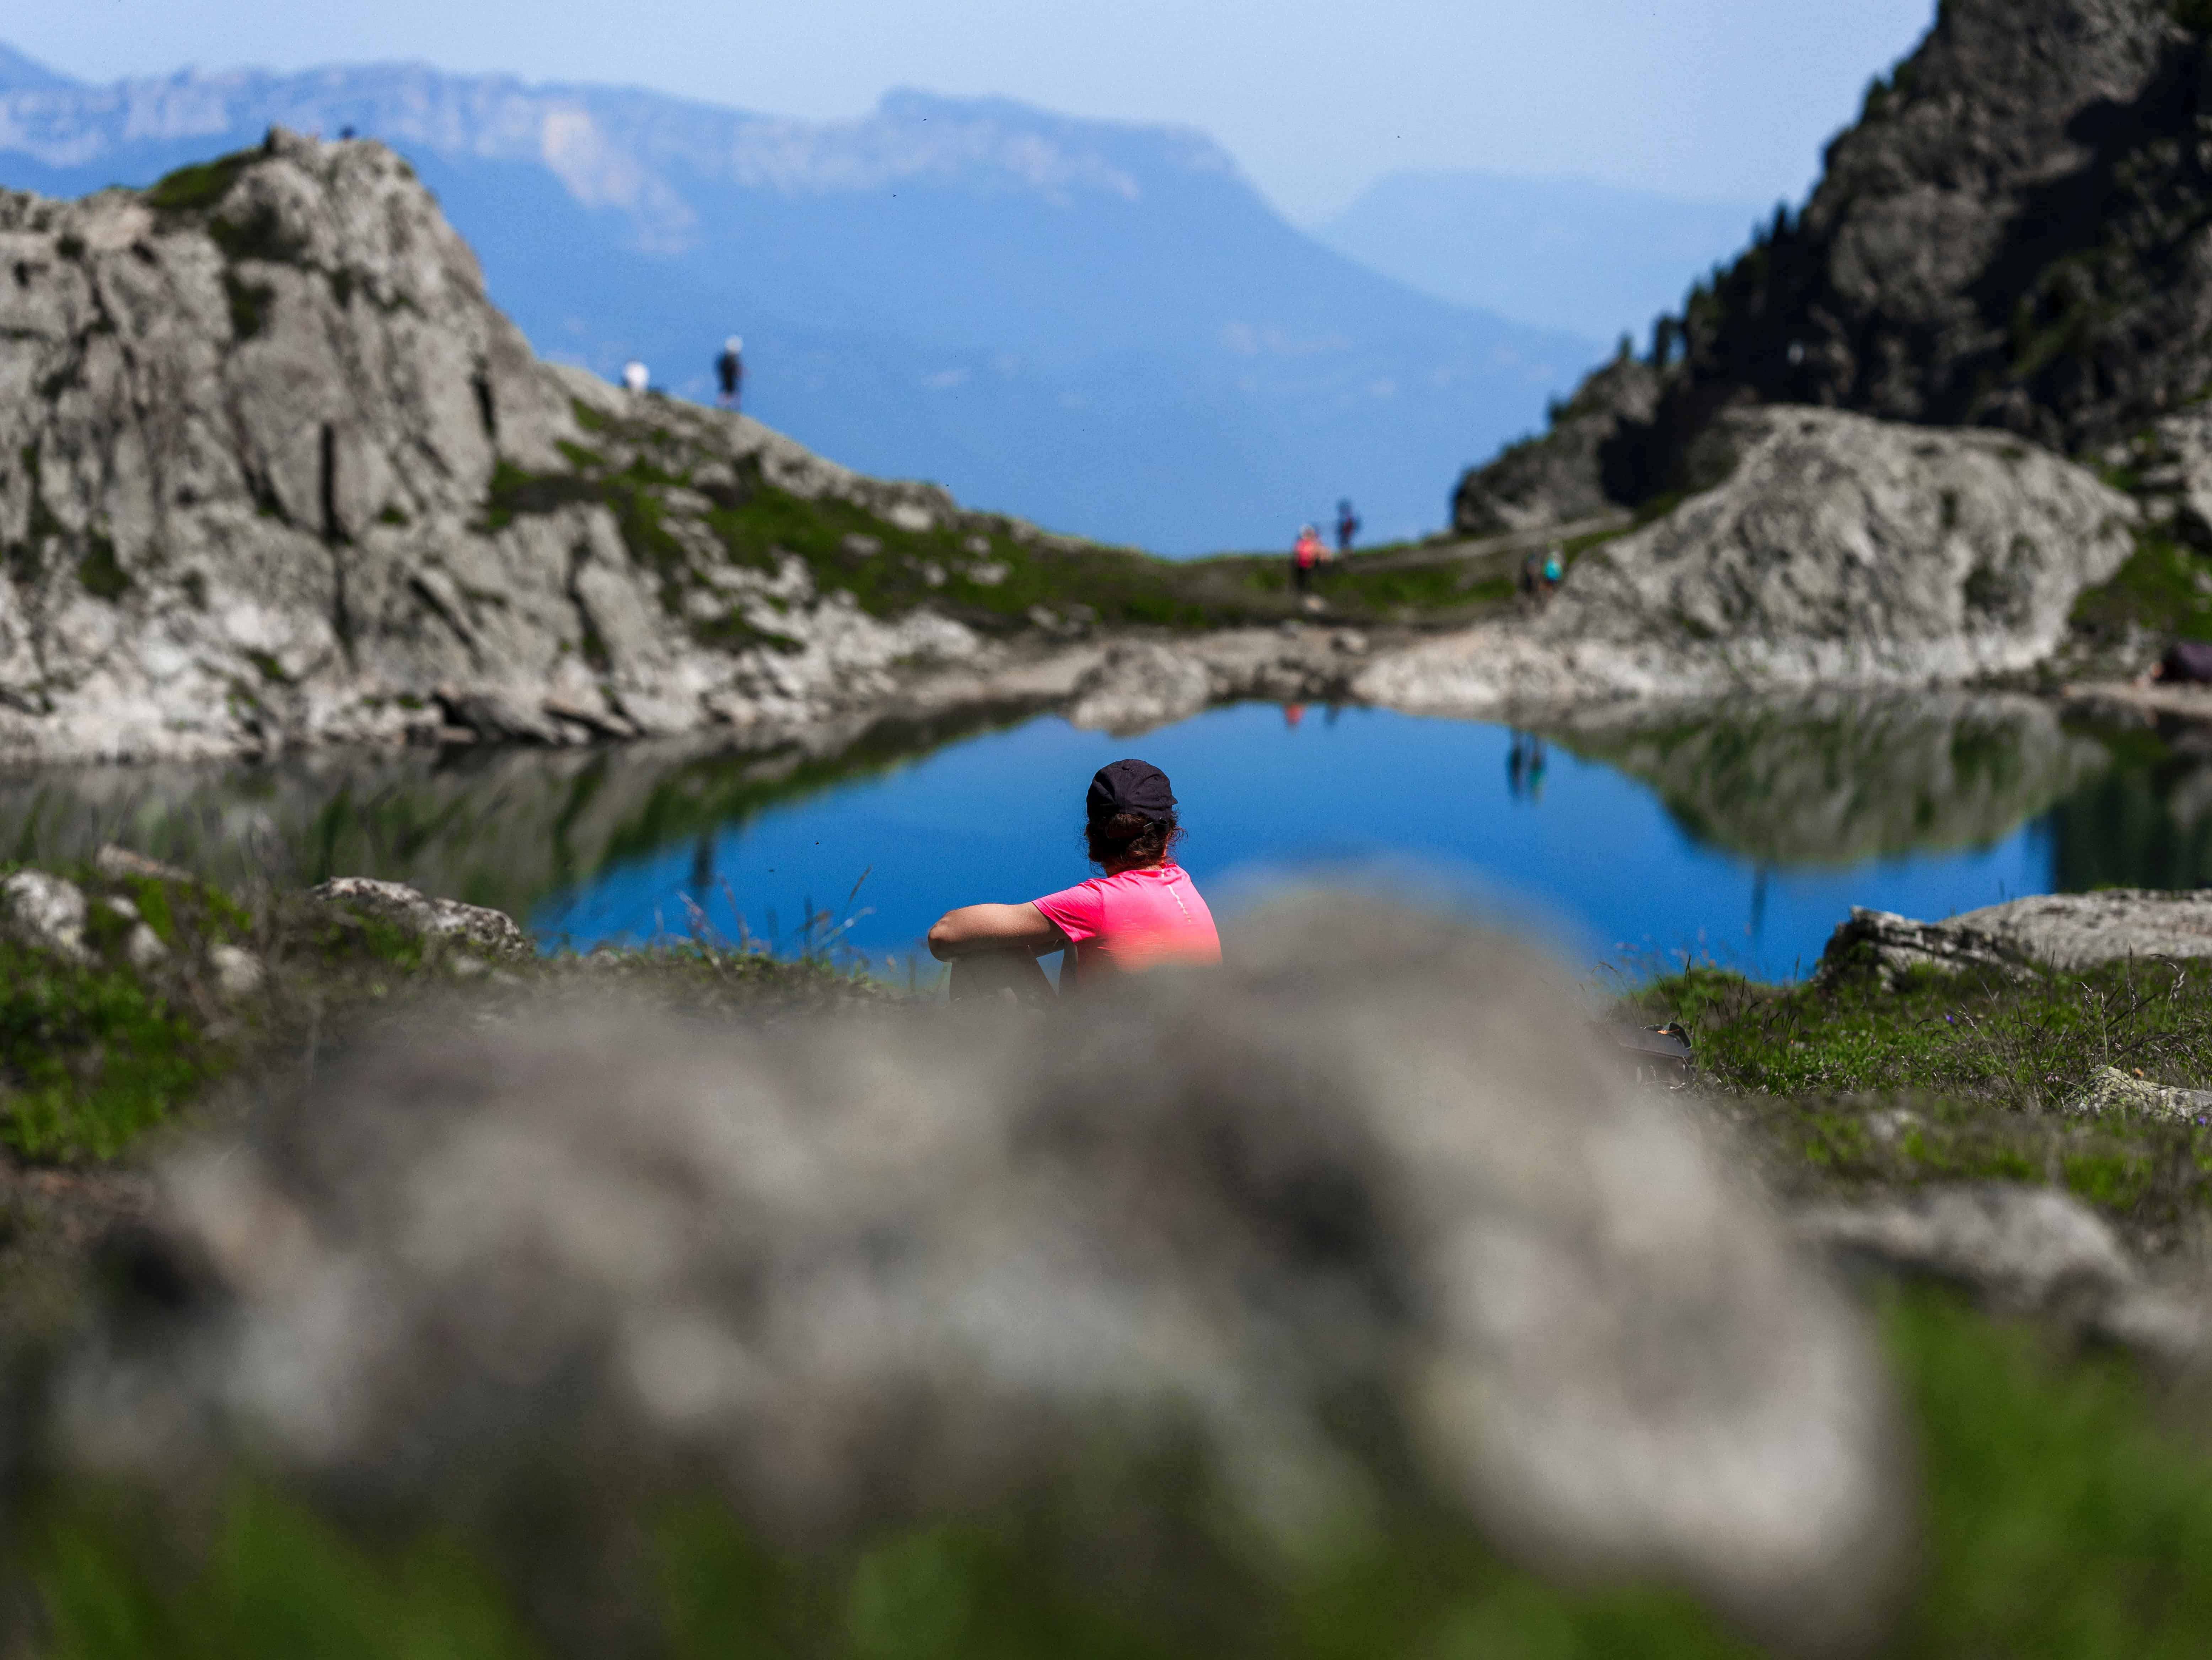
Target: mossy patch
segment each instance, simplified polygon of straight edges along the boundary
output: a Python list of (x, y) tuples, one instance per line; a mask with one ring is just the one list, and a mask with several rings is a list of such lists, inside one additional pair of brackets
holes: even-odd
[(2212, 561), (2163, 532), (2151, 531), (2138, 534), (2136, 552), (2110, 581), (2081, 593), (2072, 611), (2073, 626), (2094, 638), (2118, 639), (2132, 628), (2166, 637), (2212, 640)]
[(244, 169), (264, 154), (258, 148), (229, 154), (209, 161), (184, 166), (162, 177), (143, 194), (146, 205), (161, 213), (177, 214), (203, 211), (215, 207), (222, 200)]
[(247, 280), (226, 269), (222, 280), (234, 336), (242, 342), (263, 333), (276, 293), (270, 284)]
[(120, 566), (112, 541), (104, 535), (94, 533), (86, 538), (86, 552), (77, 563), (77, 576), (84, 590), (94, 597), (112, 603), (121, 599), (132, 585), (131, 575)]

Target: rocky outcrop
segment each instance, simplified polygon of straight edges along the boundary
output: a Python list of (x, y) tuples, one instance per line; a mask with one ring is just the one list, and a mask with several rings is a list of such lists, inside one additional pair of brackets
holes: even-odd
[(2094, 1075), (2081, 1094), (2066, 1105), (2066, 1111), (2075, 1117), (2113, 1118), (2170, 1124), (2212, 1124), (2212, 1093), (2159, 1083), (2140, 1074), (2106, 1066)]
[(1630, 442), (1655, 419), (1663, 382), (1660, 370), (1626, 354), (1589, 377), (1571, 400), (1554, 408), (1547, 433), (1510, 446), (1486, 466), (1468, 470), (1453, 495), (1453, 528), (1463, 536), (1486, 536), (1576, 523), (1615, 512), (1631, 486), (1616, 477), (1608, 488), (1608, 459), (1625, 439)]
[(2151, 469), (2182, 459), (2191, 479), (2173, 491), (2197, 524), (2212, 484), (2196, 416), (2176, 419), (2212, 382), (2212, 163), (2199, 140), (2212, 110), (2212, 29), (2198, 8), (2162, 0), (1947, 0), (1918, 49), (1869, 89), (1861, 118), (1829, 147), (1823, 177), (1800, 215), (1781, 214), (1735, 264), (1691, 292), (1681, 317), (1662, 319), (1655, 342), (1656, 408), (1613, 433), (1601, 478), (1579, 461), (1589, 445), (1573, 403), (1512, 476), (1565, 470), (1625, 505), (1681, 488), (1689, 449), (1717, 411), (1747, 403), (1838, 408), (1926, 426), (2001, 426), (2067, 455), (2100, 456), (2157, 422), (2161, 430), (2139, 458)]
[(2212, 174), (2198, 139), (2212, 100), (2203, 21), (2169, 0), (1948, 0), (1923, 44), (1869, 94), (1861, 120), (1830, 147), (1823, 179), (1804, 209), (1690, 303), (1684, 322), (1687, 360), (1677, 418), (1726, 395), (1842, 407), (1915, 423), (2002, 425), (2072, 454), (2099, 447), (2195, 397), (2212, 378), (2205, 321), (2212, 313)]
[(527, 957), (534, 949), (530, 936), (507, 915), (497, 910), (427, 895), (407, 884), (356, 876), (333, 878), (312, 889), (312, 897), (322, 903), (394, 923), (411, 933), (494, 957)]
[(904, 665), (972, 654), (972, 631), (911, 602), (868, 609), (818, 579), (830, 570), (871, 593), (958, 593), (990, 578), (992, 548), (935, 488), (864, 481), (747, 421), (653, 398), (635, 402), (586, 375), (540, 364), (486, 298), (475, 261), (402, 161), (373, 142), (319, 143), (274, 132), (264, 149), (184, 171), (144, 193), (112, 190), (73, 203), (0, 193), (0, 756), (144, 756), (267, 752), (299, 741), (469, 735), (548, 742), (811, 718), (884, 697)]
[(2026, 669), (2046, 657), (2064, 636), (2070, 606), (2083, 586), (2110, 578), (2132, 551), (2133, 503), (2080, 468), (2002, 433), (1929, 432), (1826, 410), (1773, 409), (1734, 412), (1716, 423), (1698, 446), (1699, 482), (1711, 486), (1655, 524), (1584, 555), (1539, 619), (1498, 621), (1380, 660), (1353, 683), (1359, 696), (1407, 709), (1472, 712), (1636, 697), (1682, 697), (1808, 685), (1918, 685)]
[[(1707, 1136), (1559, 1027), (1556, 966), (1505, 939), (1361, 902), (1287, 904), (1250, 920), (1221, 975), (1134, 978), (1090, 999), (1079, 1022), (856, 1021), (766, 1037), (681, 1030), (626, 1010), (401, 1036), (356, 1057), (244, 1141), (172, 1164), (161, 1255), (196, 1295), (86, 1342), (60, 1392), (76, 1452), (112, 1471), (203, 1456), (228, 1427), (266, 1467), (431, 1512), (450, 1491), (542, 1493), (553, 1468), (615, 1515), (652, 1480), (711, 1484), (767, 1539), (816, 1547), (984, 1507), (1099, 1468), (1099, 1437), (1133, 1470), (1155, 1445), (1185, 1450), (1170, 1468), (1218, 1475), (1242, 1550), (1292, 1547), (1405, 1499), (1474, 1517), (1514, 1554), (1575, 1573), (1660, 1577), (1692, 1588), (1786, 1652), (1849, 1652), (1880, 1632), (1907, 1525), (1894, 1407), (1865, 1320), (1729, 1175)], [(1086, 1559), (1085, 1578), (1158, 1555), (1186, 1588), (1184, 1549), (1145, 1538), (1151, 1506), (1051, 1513), (1112, 1515), (1118, 1547)]]
[(2200, 892), (2108, 890), (2094, 893), (2039, 895), (1977, 910), (1932, 925), (1881, 912), (1856, 909), (1831, 938), (1815, 977), (1824, 980), (1872, 970), (1887, 984), (1900, 973), (1917, 967), (2016, 972), (2033, 966), (2074, 972), (2124, 958), (2190, 960), (2212, 956), (2212, 896)]

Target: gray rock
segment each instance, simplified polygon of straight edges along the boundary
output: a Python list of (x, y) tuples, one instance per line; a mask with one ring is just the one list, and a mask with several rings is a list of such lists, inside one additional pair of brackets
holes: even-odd
[(2180, 1124), (2212, 1123), (2212, 1091), (2196, 1090), (2163, 1084), (2107, 1066), (2092, 1077), (2083, 1093), (2066, 1105), (2065, 1111), (2071, 1115), (2099, 1118), (2110, 1117)]
[(528, 933), (502, 912), (442, 898), (432, 898), (405, 884), (363, 877), (343, 877), (329, 880), (312, 890), (313, 898), (395, 922), (414, 931), (466, 946), (498, 956), (528, 956), (534, 949)]
[(1708, 474), (1726, 477), (1650, 526), (1584, 554), (1537, 621), (1498, 620), (1377, 660), (1353, 684), (1364, 699), (1416, 711), (1480, 712), (1637, 698), (1713, 696), (1759, 688), (1925, 685), (2025, 669), (2047, 657), (2065, 635), (2071, 606), (2083, 587), (2109, 578), (2131, 554), (2135, 505), (2082, 469), (2002, 433), (1929, 432), (1820, 409), (1765, 408), (1724, 415), (1702, 441)]
[(1188, 718), (1205, 709), (1216, 694), (1206, 662), (1187, 650), (1153, 642), (1129, 641), (1113, 645), (1098, 665), (1079, 683), (1067, 718), (1074, 726), (1132, 736)]
[(85, 894), (75, 884), (59, 876), (38, 869), (22, 869), (0, 881), (0, 921), (15, 937), (74, 963), (89, 962), (91, 956), (84, 936), (88, 912)]
[(100, 874), (112, 879), (136, 878), (187, 882), (193, 880), (189, 871), (110, 843), (100, 845), (93, 856), (93, 863)]
[(2212, 894), (2192, 891), (2112, 889), (2087, 894), (2033, 896), (1962, 914), (1941, 924), (1922, 924), (1887, 913), (1856, 910), (1832, 936), (1821, 962), (1823, 976), (1849, 972), (1862, 943), (1874, 947), (1887, 979), (1899, 969), (1922, 963), (1946, 968), (2000, 967), (2015, 970), (2036, 965), (2068, 972), (2128, 958), (2185, 960), (2212, 956)]
[(1931, 1188), (1907, 1197), (1862, 1206), (1819, 1207), (1800, 1214), (1795, 1224), (1802, 1237), (1827, 1251), (1963, 1286), (1993, 1307), (2015, 1313), (2089, 1312), (2138, 1287), (2140, 1273), (2109, 1225), (2080, 1200), (2056, 1189), (1994, 1184)]
[(233, 1001), (252, 996), (263, 987), (266, 976), (265, 965), (255, 954), (238, 945), (221, 942), (209, 947), (208, 958), (220, 995)]
[[(892, 523), (934, 524), (956, 511), (934, 487), (864, 480), (745, 419), (654, 398), (635, 404), (586, 373), (540, 363), (486, 297), (477, 264), (403, 161), (374, 142), (321, 143), (276, 131), (262, 150), (228, 159), (165, 193), (113, 190), (71, 203), (0, 191), (0, 756), (30, 758), (264, 754), (298, 742), (435, 736), (434, 696), (453, 730), (561, 743), (609, 730), (682, 731), (714, 724), (773, 727), (883, 702), (902, 665), (958, 660), (978, 649), (970, 631), (927, 611), (881, 621), (817, 588), (805, 564), (735, 561), (706, 522), (715, 500), (757, 482), (808, 500), (832, 496)], [(659, 488), (657, 539), (636, 550), (572, 458), (590, 451), (616, 468), (637, 453), (687, 470), (696, 488)], [(584, 724), (548, 715), (549, 699), (586, 715)]]
[(1555, 964), (1502, 938), (1362, 902), (1287, 904), (1247, 921), (1225, 971), (1130, 981), (1088, 998), (1079, 1021), (853, 1024), (751, 1036), (671, 1030), (639, 1012), (556, 1009), (502, 1031), (409, 1035), (361, 1054), (239, 1146), (209, 1148), (169, 1166), (167, 1230), (217, 1283), (200, 1311), (86, 1343), (60, 1392), (75, 1453), (111, 1469), (189, 1457), (226, 1423), (263, 1459), (418, 1506), (605, 1451), (607, 1503), (654, 1470), (715, 1483), (770, 1536), (818, 1542), (964, 1506), (1049, 1477), (1100, 1426), (1198, 1439), (1261, 1540), (1301, 1541), (1410, 1487), (1462, 1504), (1514, 1552), (1571, 1573), (1662, 1577), (1689, 1586), (1785, 1651), (1835, 1654), (1869, 1643), (1894, 1601), (1909, 1522), (1894, 1406), (1864, 1318), (1735, 1184), (1708, 1138), (1558, 1030)]
[(1870, 968), (1885, 989), (1893, 989), (1901, 975), (1916, 969), (1927, 968), (1948, 972), (1981, 970), (2008, 977), (2021, 974), (2024, 964), (2000, 942), (1952, 924), (1927, 924), (1894, 913), (1855, 906), (1831, 936), (1814, 975), (1815, 984), (1832, 984)]
[(2194, 401), (2212, 377), (2212, 345), (2204, 329), (2212, 283), (2198, 213), (2206, 198), (2200, 155), (2203, 34), (2164, 0), (1947, 0), (1921, 47), (1870, 90), (1862, 118), (1828, 149), (1824, 176), (1800, 217), (1781, 226), (1715, 284), (1686, 319), (1687, 363), (1662, 438), (1687, 439), (1698, 414), (1735, 397), (1834, 406), (1918, 424), (2003, 426), (2065, 453), (2088, 454)]

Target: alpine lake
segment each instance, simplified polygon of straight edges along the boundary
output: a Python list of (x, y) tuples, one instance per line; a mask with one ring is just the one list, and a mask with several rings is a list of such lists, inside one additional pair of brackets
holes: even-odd
[(1602, 711), (1528, 730), (1356, 708), (1229, 706), (1133, 739), (1078, 730), (1057, 716), (1010, 709), (932, 724), (881, 723), (762, 749), (725, 739), (577, 748), (311, 752), (255, 763), (46, 767), (0, 775), (0, 858), (43, 863), (82, 859), (112, 840), (231, 883), (368, 874), (509, 912), (553, 948), (695, 936), (827, 954), (901, 981), (933, 974), (921, 938), (944, 909), (977, 900), (1024, 900), (1085, 879), (1079, 825), (1088, 775), (1106, 760), (1136, 754), (1171, 774), (1188, 834), (1182, 857), (1234, 939), (1235, 913), (1287, 881), (1346, 881), (1462, 906), (1547, 936), (1581, 968), (1634, 979), (1693, 958), (1776, 980), (1804, 975), (1853, 905), (1933, 919), (2016, 896), (2111, 886), (2185, 888), (2212, 881), (2212, 730), (2081, 724), (2025, 695), (1917, 692)]

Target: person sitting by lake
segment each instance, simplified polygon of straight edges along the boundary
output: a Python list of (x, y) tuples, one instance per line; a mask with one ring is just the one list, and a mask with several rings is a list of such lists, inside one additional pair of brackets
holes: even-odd
[(1087, 793), (1085, 834), (1089, 857), (1103, 875), (1024, 904), (974, 904), (946, 912), (928, 932), (932, 956), (952, 963), (951, 995), (956, 1000), (1011, 996), (1017, 1003), (1048, 999), (1051, 989), (1035, 959), (1055, 951), (1072, 951), (1062, 974), (1062, 991), (1112, 975), (1171, 965), (1219, 963), (1221, 953), (1217, 930), (1206, 904), (1173, 855), (1183, 835), (1169, 779), (1158, 768), (1137, 759), (1115, 761), (1095, 774)]

